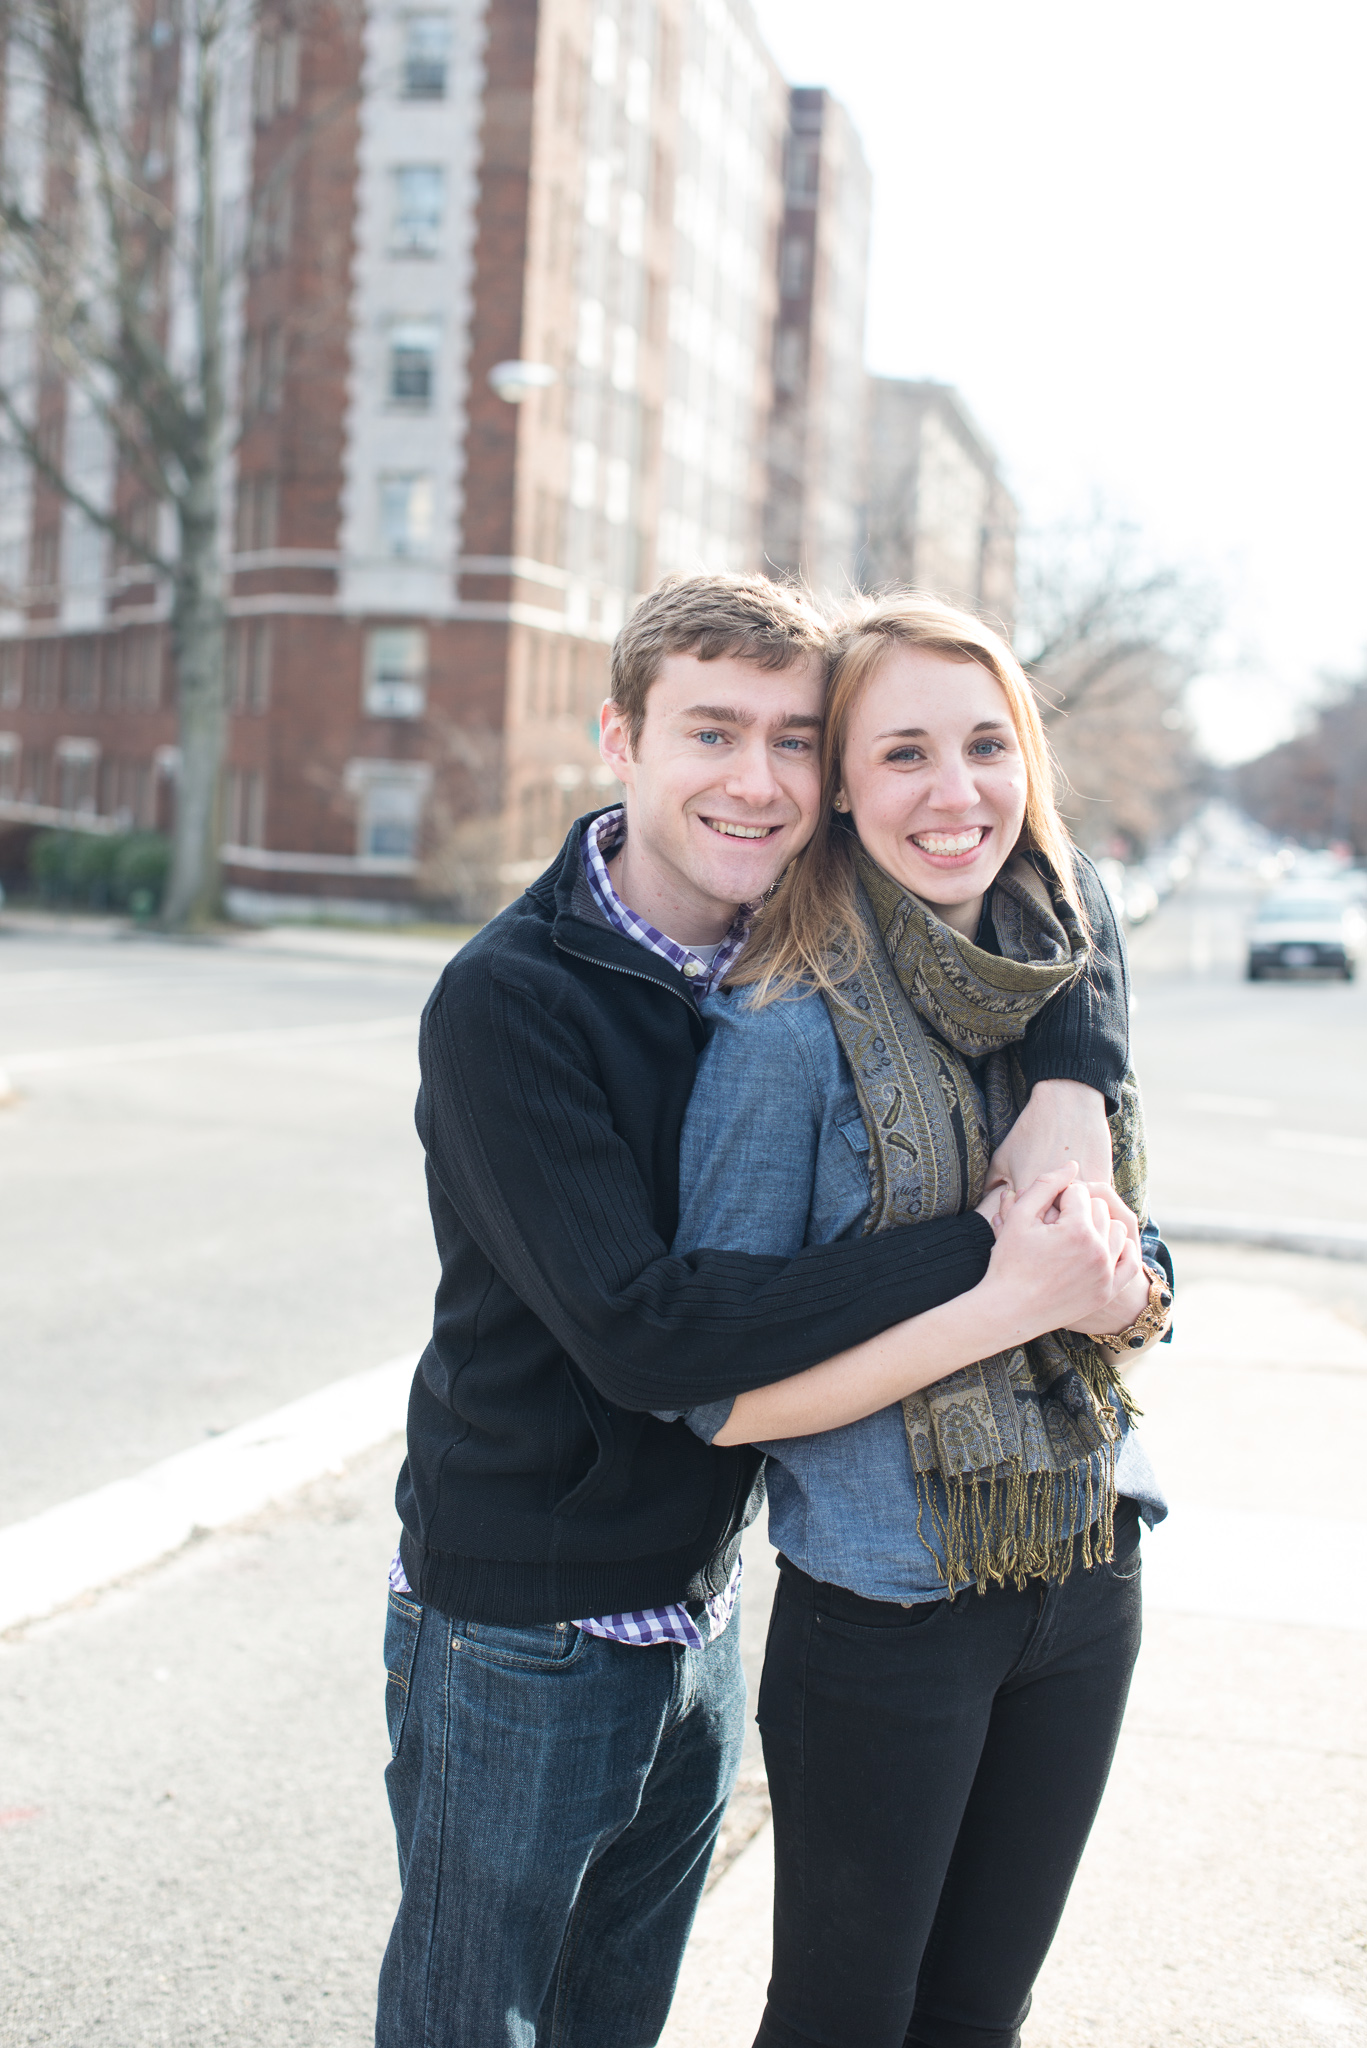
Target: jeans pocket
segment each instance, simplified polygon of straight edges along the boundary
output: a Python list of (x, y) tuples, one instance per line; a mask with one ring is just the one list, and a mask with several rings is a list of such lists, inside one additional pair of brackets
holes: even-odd
[(468, 1621), (453, 1623), (452, 1647), (472, 1654), (478, 1662), (507, 1668), (531, 1671), (549, 1671), (563, 1668), (578, 1658), (589, 1638), (571, 1622), (552, 1622), (515, 1625)]
[(385, 1636), (386, 1686), (386, 1716), (391, 1746), (391, 1759), (398, 1755), (409, 1700), (413, 1667), (423, 1616), (422, 1605), (391, 1590), (388, 1599)]

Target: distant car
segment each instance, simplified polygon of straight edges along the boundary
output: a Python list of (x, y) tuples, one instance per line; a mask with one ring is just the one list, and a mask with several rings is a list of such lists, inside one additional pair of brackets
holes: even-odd
[(1249, 941), (1247, 979), (1258, 980), (1272, 972), (1295, 973), (1314, 971), (1336, 973), (1346, 980), (1353, 979), (1367, 939), (1367, 920), (1358, 904), (1338, 894), (1283, 891), (1267, 896), (1257, 910)]

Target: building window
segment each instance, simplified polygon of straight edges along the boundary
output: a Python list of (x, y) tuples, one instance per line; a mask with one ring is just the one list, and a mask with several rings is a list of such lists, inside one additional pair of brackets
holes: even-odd
[(255, 67), (255, 116), (258, 122), (266, 123), (272, 120), (277, 112), (287, 111), (297, 104), (299, 81), (299, 37), (296, 31), (287, 31), (277, 36), (263, 35), (257, 44)]
[(22, 703), (23, 675), (22, 664), (23, 648), (15, 643), (0, 647), (0, 709), (18, 709)]
[(432, 773), (428, 765), (366, 759), (349, 762), (344, 782), (357, 798), (358, 854), (362, 859), (413, 861), (417, 856), (423, 808)]
[(96, 809), (96, 788), (99, 747), (94, 740), (65, 737), (57, 741), (54, 751), (57, 785), (57, 808), (68, 813), (93, 814)]
[(424, 13), (409, 15), (404, 23), (403, 97), (407, 99), (440, 100), (446, 97), (451, 38), (451, 23), (449, 15)]
[(598, 453), (594, 442), (585, 440), (574, 443), (571, 454), (570, 501), (577, 508), (588, 509), (595, 503)]
[(110, 705), (118, 708), (147, 710), (159, 708), (161, 701), (161, 677), (162, 639), (158, 630), (126, 629), (110, 639), (106, 652), (106, 699)]
[(233, 846), (260, 847), (265, 845), (264, 818), (265, 786), (263, 775), (259, 771), (230, 768), (224, 772), (223, 793), (223, 833), (226, 844)]
[(611, 370), (611, 378), (614, 388), (623, 392), (633, 392), (636, 384), (637, 336), (633, 327), (622, 323), (614, 329)]
[(604, 354), (605, 330), (605, 313), (601, 301), (586, 299), (580, 303), (577, 345), (578, 362), (586, 368), (595, 368), (602, 365)]
[(243, 410), (246, 417), (278, 411), (281, 403), (284, 378), (284, 333), (278, 324), (248, 334), (243, 356)]
[(229, 701), (231, 710), (236, 714), (262, 713), (269, 705), (271, 654), (271, 624), (267, 619), (240, 623), (234, 628), (230, 652)]
[(609, 460), (605, 466), (604, 514), (609, 522), (616, 525), (622, 524), (627, 520), (630, 500), (630, 467), (625, 460), (615, 458)]
[(51, 710), (57, 708), (60, 646), (55, 640), (43, 640), (36, 645), (32, 654), (33, 682), (32, 693), (34, 708), (41, 710)]
[(65, 651), (64, 698), (69, 707), (79, 709), (92, 709), (98, 704), (98, 644), (92, 639), (79, 639), (68, 642)]
[(239, 553), (246, 554), (270, 550), (275, 546), (278, 532), (278, 480), (273, 474), (239, 480), (237, 505), (237, 548)]
[(380, 529), (383, 552), (393, 556), (420, 557), (429, 554), (432, 542), (434, 506), (432, 478), (426, 473), (380, 477)]
[(788, 237), (783, 244), (781, 267), (781, 292), (783, 296), (793, 298), (802, 296), (806, 289), (808, 269), (808, 245), (802, 237)]
[(774, 380), (778, 391), (785, 394), (794, 394), (800, 390), (803, 378), (804, 362), (803, 335), (799, 327), (784, 327), (779, 329), (776, 340)]
[(421, 629), (385, 628), (372, 631), (367, 637), (364, 688), (364, 711), (372, 717), (417, 719), (425, 712), (428, 647), (427, 633)]
[(392, 327), (389, 337), (388, 397), (391, 403), (416, 411), (429, 410), (434, 401), (439, 330), (434, 322), (410, 322)]
[(799, 201), (815, 199), (819, 188), (821, 147), (819, 138), (807, 136), (793, 136), (788, 145), (787, 197)]
[(429, 255), (437, 253), (444, 210), (444, 173), (442, 167), (433, 165), (413, 165), (395, 168), (394, 173), (394, 206), (392, 248), (395, 253)]
[(21, 751), (18, 735), (11, 733), (0, 733), (0, 801), (15, 801), (19, 792), (19, 775)]

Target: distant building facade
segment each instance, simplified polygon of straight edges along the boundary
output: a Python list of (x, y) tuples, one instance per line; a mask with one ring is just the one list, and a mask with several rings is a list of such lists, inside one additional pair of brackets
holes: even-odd
[(822, 597), (843, 598), (854, 586), (861, 538), (860, 515), (865, 486), (868, 381), (863, 358), (872, 182), (857, 134), (843, 107), (821, 88), (792, 89), (779, 258), (779, 307), (774, 339), (774, 390), (764, 551), (771, 571), (802, 576)]
[(1011, 628), (1015, 613), (1017, 508), (1001, 478), (996, 456), (954, 388), (939, 382), (870, 378), (868, 504), (861, 581), (872, 591), (890, 584), (910, 584), (986, 613)]
[[(271, 195), (228, 313), (236, 447), (229, 569), (231, 720), (222, 802), (228, 902), (242, 913), (321, 910), (387, 917), (421, 899), (482, 916), (542, 868), (574, 815), (612, 790), (594, 741), (610, 643), (633, 598), (668, 570), (764, 568), (776, 505), (770, 433), (784, 219), (812, 226), (794, 195), (795, 166), (816, 162), (819, 192), (844, 194), (807, 242), (805, 406), (833, 418), (792, 433), (802, 484), (797, 556), (818, 583), (850, 555), (850, 421), (858, 417), (868, 179), (844, 114), (823, 94), (799, 95), (805, 125), (789, 146), (790, 96), (742, 0), (376, 0), (363, 12), (263, 13), (251, 62), (230, 85), (224, 193)], [(0, 485), (0, 821), (166, 823), (174, 797), (176, 731), (165, 591), (11, 460)], [(32, 342), (13, 294), (0, 302), (0, 363)], [(70, 451), (92, 428), (57, 384), (52, 428)], [(155, 40), (149, 74), (168, 107), (178, 99), (174, 43)], [(123, 488), (92, 443), (82, 473), (112, 496)], [(528, 377), (491, 387), (491, 370), (530, 364)]]

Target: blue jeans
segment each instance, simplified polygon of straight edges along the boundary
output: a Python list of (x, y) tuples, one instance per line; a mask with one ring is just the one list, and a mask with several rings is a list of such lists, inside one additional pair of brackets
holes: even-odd
[(392, 1754), (386, 1780), (397, 1838), (403, 1896), (381, 1969), (376, 2048), (650, 2048), (663, 2028), (719, 1826), (739, 1765), (746, 1716), (737, 1613), (721, 1636), (698, 1652), (679, 1645), (627, 1646), (591, 1636), (566, 1623), (508, 1626), (456, 1621), (391, 1592), (386, 1632), (387, 1708)]

